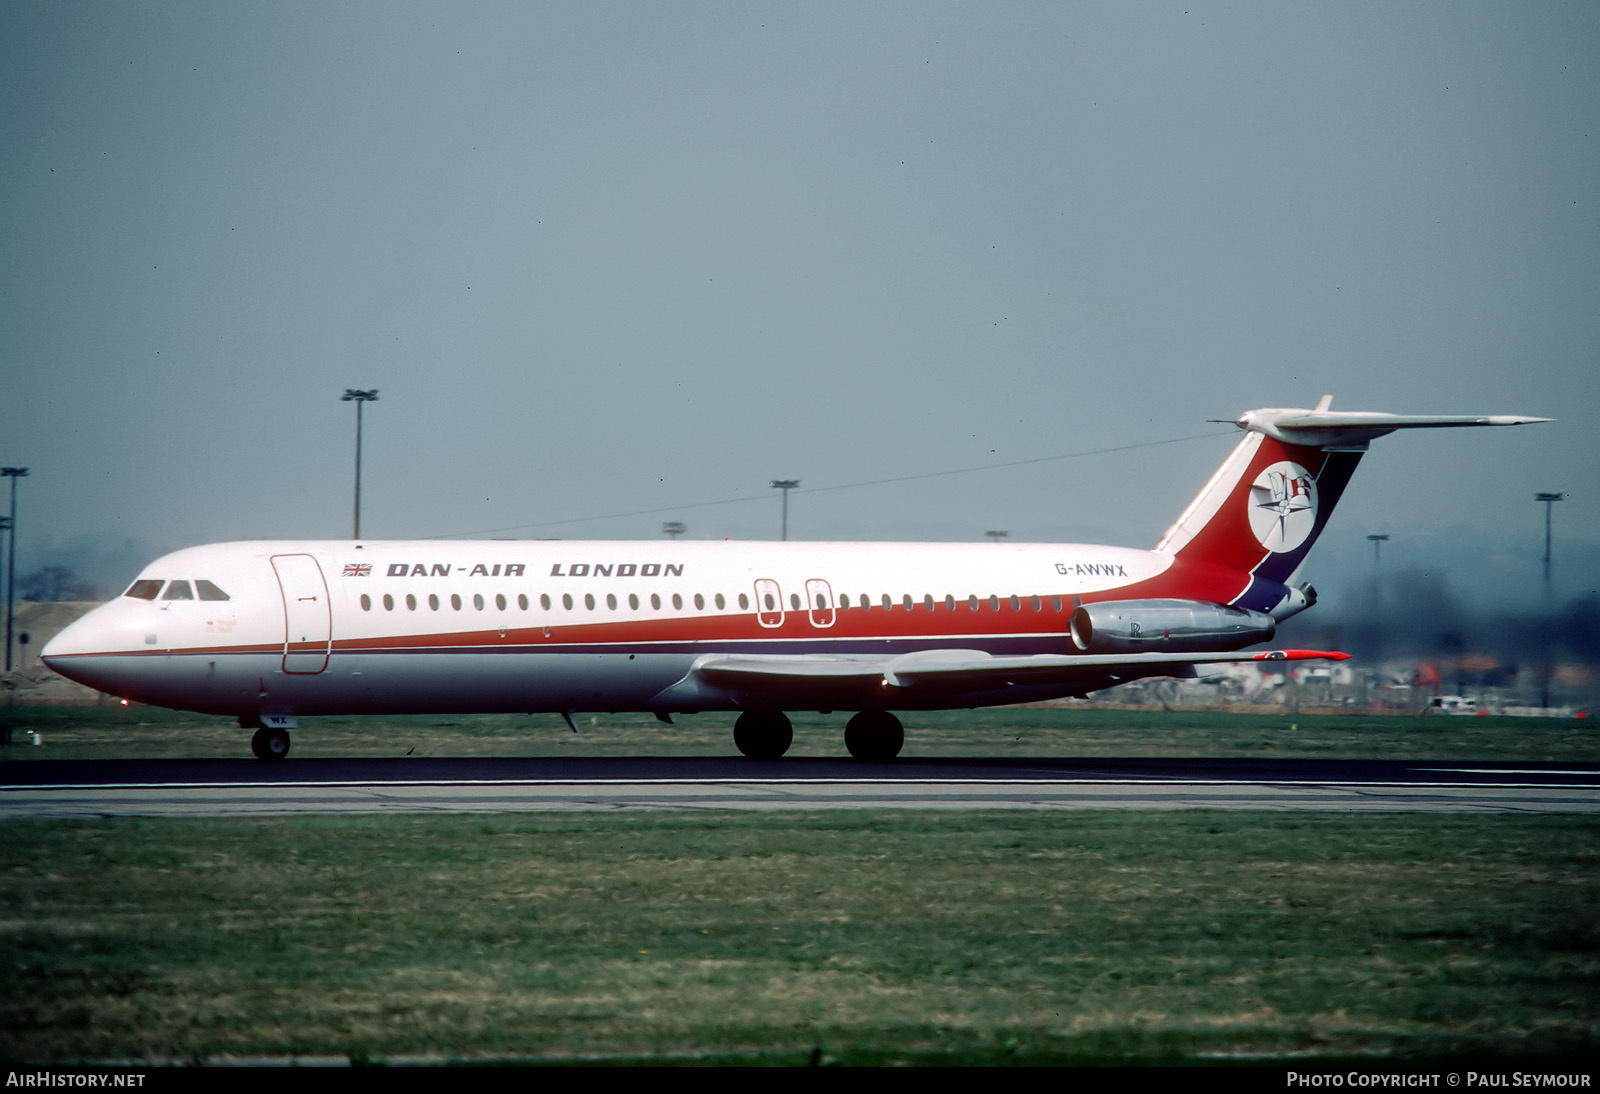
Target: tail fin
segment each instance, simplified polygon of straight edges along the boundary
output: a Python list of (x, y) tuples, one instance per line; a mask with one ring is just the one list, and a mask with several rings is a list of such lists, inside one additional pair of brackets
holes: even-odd
[(1155, 548), (1182, 561), (1211, 564), (1251, 576), (1280, 590), (1291, 580), (1322, 531), (1371, 440), (1399, 429), (1526, 424), (1551, 420), (1521, 416), (1403, 416), (1379, 413), (1330, 411), (1331, 396), (1324, 396), (1314, 410), (1270, 409), (1249, 411), (1234, 422), (1247, 433), (1218, 471)]

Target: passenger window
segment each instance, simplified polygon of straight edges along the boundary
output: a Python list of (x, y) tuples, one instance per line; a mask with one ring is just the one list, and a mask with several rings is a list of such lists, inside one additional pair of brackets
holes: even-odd
[(924, 598), (924, 604), (925, 610), (932, 612), (934, 609), (934, 597), (930, 594), (926, 594)]
[(571, 594), (563, 594), (562, 599), (563, 607), (567, 610), (573, 610), (574, 604)]
[(956, 607), (955, 597), (949, 593), (945, 598), (945, 605), (948, 610), (953, 612)]
[(675, 610), (681, 610), (683, 606), (683, 603), (681, 594), (674, 593), (672, 596), (672, 605)]
[(629, 606), (630, 610), (638, 610), (640, 603), (637, 594), (630, 593), (628, 597)]
[(205, 601), (228, 601), (231, 597), (210, 581), (202, 579), (196, 579), (195, 584), (200, 600)]
[(529, 610), (529, 601), (526, 594), (518, 594), (518, 605), (520, 610), (525, 611)]
[(1011, 609), (1015, 612), (1020, 612), (1021, 608), (1020, 598), (1015, 595), (1010, 597)]
[(882, 594), (881, 601), (882, 607), (886, 610), (892, 609), (893, 603), (889, 594)]
[(370, 611), (372, 604), (370, 596), (366, 594), (362, 594), (360, 597), (360, 604), (363, 611)]
[(714, 602), (717, 609), (721, 610), (725, 608), (725, 598), (723, 594), (716, 594), (714, 598)]
[(749, 604), (747, 594), (740, 593), (738, 598), (740, 610), (748, 610)]
[(474, 594), (473, 600), (475, 609), (480, 611), (484, 609), (485, 605), (484, 597), (480, 594)]
[(840, 598), (840, 606), (841, 610), (847, 610), (850, 606), (850, 599), (848, 594), (842, 594)]
[(496, 594), (495, 601), (497, 609), (503, 612), (507, 607), (507, 602), (505, 596), (502, 594)]
[(429, 594), (428, 601), (430, 609), (434, 611), (438, 611), (440, 607), (440, 602), (437, 594)]
[(991, 594), (989, 601), (990, 610), (997, 612), (999, 611), (999, 599), (997, 595)]
[(460, 595), (452, 593), (450, 599), (452, 610), (460, 611), (462, 607), (462, 601)]
[(1052, 606), (1054, 611), (1058, 613), (1062, 611), (1062, 604), (1060, 596), (1054, 596), (1052, 599)]
[(913, 604), (913, 600), (910, 594), (904, 594), (902, 600), (903, 608), (907, 611), (912, 610)]
[(406, 594), (406, 605), (408, 610), (415, 611), (417, 607), (417, 601), (415, 595), (411, 594)]
[(979, 598), (975, 595), (971, 595), (968, 599), (969, 610), (976, 611), (979, 609)]
[(606, 601), (608, 609), (613, 610), (617, 609), (617, 599), (615, 594), (608, 593), (606, 596)]
[(177, 580), (169, 583), (162, 599), (167, 601), (184, 600), (194, 600), (190, 582), (185, 580)]
[(147, 600), (155, 600), (164, 582), (163, 580), (143, 579), (134, 582), (124, 595), (128, 597)]
[(591, 611), (595, 609), (595, 600), (593, 594), (585, 594), (584, 597), (585, 607)]
[(548, 594), (540, 594), (540, 604), (542, 609), (546, 610), (550, 610), (551, 606), (551, 600)]
[(1034, 612), (1040, 612), (1042, 609), (1041, 597), (1036, 596), (1031, 597), (1031, 607)]
[(800, 603), (800, 599), (797, 593), (791, 593), (790, 599), (791, 601), (791, 608), (794, 610), (799, 610), (801, 605)]
[(386, 593), (383, 597), (383, 603), (386, 611), (392, 611), (394, 607), (394, 601), (392, 595)]
[(661, 607), (661, 600), (659, 594), (652, 593), (650, 596), (650, 603), (653, 610), (659, 610)]
[(705, 604), (703, 594), (695, 594), (693, 599), (696, 610), (704, 610)]

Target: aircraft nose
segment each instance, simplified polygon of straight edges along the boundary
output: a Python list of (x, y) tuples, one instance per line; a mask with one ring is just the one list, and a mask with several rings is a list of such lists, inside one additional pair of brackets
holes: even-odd
[(103, 641), (96, 641), (100, 628), (91, 624), (92, 611), (89, 616), (82, 617), (67, 626), (46, 643), (40, 654), (41, 661), (58, 671), (57, 662), (73, 656), (103, 651), (107, 647)]
[(115, 682), (107, 679), (106, 655), (123, 651), (127, 646), (117, 621), (106, 614), (106, 607), (92, 611), (62, 630), (42, 648), (40, 658), (50, 669), (71, 680), (104, 690), (115, 690)]

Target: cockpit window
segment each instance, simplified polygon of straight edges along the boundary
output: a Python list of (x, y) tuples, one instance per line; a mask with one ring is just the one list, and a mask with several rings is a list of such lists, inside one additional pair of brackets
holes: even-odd
[(185, 580), (177, 580), (170, 582), (162, 599), (167, 601), (182, 600), (192, 600), (194, 597), (190, 582)]
[(204, 579), (196, 579), (195, 585), (199, 595), (199, 599), (203, 601), (228, 601), (230, 596), (213, 583)]
[(164, 582), (163, 580), (151, 579), (141, 579), (135, 581), (128, 589), (124, 595), (129, 597), (147, 600), (155, 600)]

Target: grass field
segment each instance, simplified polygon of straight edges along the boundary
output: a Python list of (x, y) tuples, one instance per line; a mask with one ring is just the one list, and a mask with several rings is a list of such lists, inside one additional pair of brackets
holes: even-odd
[[(1600, 733), (1588, 719), (1467, 718), (1336, 714), (1262, 714), (1221, 711), (1150, 711), (1067, 706), (928, 712), (906, 715), (906, 757), (1151, 756), (1234, 757), (1339, 757), (1556, 761), (1600, 761)], [(734, 756), (731, 714), (685, 716), (669, 727), (644, 714), (582, 715), (576, 736), (556, 715), (493, 715), (306, 718), (294, 733), (292, 758), (348, 756)], [(143, 707), (0, 707), (0, 726), (11, 726), (13, 745), (0, 749), (0, 762), (42, 759), (211, 757), (248, 758), (248, 734), (230, 719)], [(844, 715), (796, 714), (793, 756), (841, 757)], [(28, 730), (39, 732), (43, 745), (31, 747)]]
[(366, 1060), (423, 1055), (560, 1062), (591, 1057), (799, 1063), (820, 1049), (822, 1062), (1052, 1062), (1579, 1056), (1600, 1049), (1600, 821), (1561, 817), (829, 813), (747, 819), (679, 813), (599, 815), (14, 823), (7, 826), (0, 900), (0, 1055), (17, 1060), (320, 1055)]
[[(1600, 820), (1584, 817), (1253, 814), (880, 813), (755, 815), (664, 812), (496, 816), (8, 822), (0, 865), (0, 1056), (13, 1061), (134, 1059), (184, 1062), (246, 1057), (616, 1063), (923, 1064), (1529, 1059), (1583, 1063), (1600, 1050)], [(1122, 711), (1072, 708), (957, 712), (909, 717), (908, 756), (1367, 756), (1592, 761), (1599, 758), (1588, 722)], [(555, 717), (308, 719), (295, 736), (295, 755), (731, 755), (730, 718), (706, 715), (666, 728), (645, 717), (602, 716), (575, 736)], [(15, 737), (0, 759), (245, 755), (245, 734), (226, 720), (139, 708), (0, 708)], [(797, 718), (797, 755), (840, 755), (839, 717)]]

